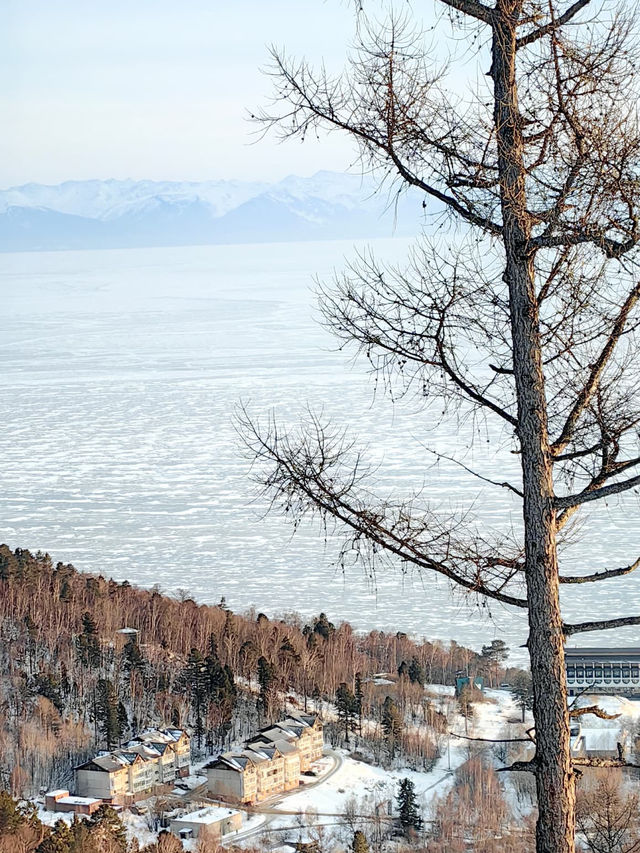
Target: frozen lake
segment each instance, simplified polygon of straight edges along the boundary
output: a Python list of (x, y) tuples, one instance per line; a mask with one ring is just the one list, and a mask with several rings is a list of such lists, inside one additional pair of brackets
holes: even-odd
[[(366, 438), (373, 460), (381, 463), (375, 488), (403, 493), (422, 486), (439, 506), (474, 510), (486, 528), (518, 527), (519, 520), (506, 491), (482, 485), (451, 464), (434, 462), (424, 445), (448, 454), (464, 450), (464, 461), (489, 477), (514, 467), (515, 461), (483, 427), (434, 426), (435, 418), (411, 400), (393, 404), (379, 391), (376, 398), (365, 365), (353, 365), (314, 319), (313, 274), (326, 277), (354, 252), (352, 242), (1, 255), (0, 260), (3, 330), (0, 338), (2, 427), (0, 434), (0, 538), (12, 547), (49, 550), (54, 560), (72, 561), (77, 568), (172, 592), (186, 590), (200, 601), (217, 602), (223, 595), (234, 610), (254, 606), (270, 615), (296, 611), (308, 616), (325, 610), (333, 620), (347, 619), (358, 629), (401, 630), (429, 638), (453, 639), (476, 648), (498, 635), (514, 646), (527, 638), (523, 615), (492, 605), (490, 612), (450, 593), (447, 583), (387, 569), (371, 581), (359, 567), (336, 568), (338, 543), (307, 527), (292, 538), (290, 527), (278, 516), (263, 517), (231, 422), (234, 408), (241, 399), (257, 414), (274, 408), (281, 419), (293, 423), (307, 402)], [(562, 557), (566, 567), (610, 568), (633, 561), (640, 553), (640, 522), (636, 495), (585, 514), (583, 539)], [(605, 584), (574, 587), (566, 609), (569, 620), (640, 612), (640, 574)], [(401, 240), (376, 241), (377, 254), (400, 259), (407, 244)], [(587, 640), (611, 645), (636, 641), (636, 629)]]

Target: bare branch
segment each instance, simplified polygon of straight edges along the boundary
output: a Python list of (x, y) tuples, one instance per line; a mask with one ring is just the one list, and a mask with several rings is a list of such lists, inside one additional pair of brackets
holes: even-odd
[(429, 450), (429, 452), (436, 456), (438, 459), (442, 458), (460, 467), (468, 473), (480, 480), (489, 484), (510, 490), (519, 497), (523, 499), (523, 494), (521, 490), (506, 481), (495, 481), (480, 474), (463, 463), (461, 461), (439, 451)]
[(640, 768), (640, 765), (626, 761), (623, 759), (587, 757), (574, 757), (572, 762), (574, 766), (585, 767), (610, 768), (632, 768), (636, 769)]
[(562, 452), (570, 441), (580, 417), (589, 403), (607, 365), (624, 330), (630, 314), (640, 298), (640, 282), (630, 292), (621, 307), (612, 329), (599, 356), (593, 364), (587, 380), (576, 400), (569, 414), (559, 437), (551, 446), (551, 452), (556, 455)]
[(589, 706), (578, 708), (574, 708), (569, 711), (569, 716), (572, 718), (578, 718), (587, 715), (593, 715), (599, 718), (609, 720), (617, 719), (622, 715), (618, 714), (610, 714), (595, 705)]
[(470, 741), (489, 743), (530, 743), (535, 742), (532, 737), (518, 738), (500, 738), (496, 739), (476, 737), (455, 733), (449, 731), (448, 734), (453, 737)]
[(516, 48), (519, 49), (531, 44), (547, 35), (557, 32), (558, 28), (567, 23), (583, 8), (589, 4), (590, 0), (579, 0), (567, 9), (561, 16), (545, 25), (521, 37), (516, 40)]
[(507, 772), (511, 771), (516, 772), (529, 772), (536, 773), (538, 768), (538, 763), (535, 758), (528, 761), (517, 761), (506, 767), (497, 768), (495, 772)]
[(624, 492), (636, 486), (640, 485), (640, 474), (621, 482), (612, 484), (589, 491), (585, 490), (577, 494), (557, 497), (554, 500), (554, 506), (561, 509), (575, 507), (590, 502)]
[(579, 633), (606, 630), (637, 625), (640, 625), (640, 616), (630, 616), (628, 617), (622, 617), (611, 619), (599, 620), (574, 624), (563, 624), (563, 632), (567, 637)]
[(628, 566), (622, 568), (610, 570), (606, 570), (588, 575), (578, 576), (573, 576), (559, 575), (560, 583), (567, 584), (578, 584), (595, 582), (629, 574), (637, 569), (640, 565), (640, 558)]
[[(354, 534), (354, 543), (372, 543), (375, 550), (393, 554), (407, 564), (442, 575), (469, 592), (520, 608), (527, 608), (526, 600), (504, 592), (505, 584), (520, 572), (515, 567), (493, 587), (490, 582), (491, 571), (505, 566), (508, 560), (480, 554), (472, 541), (455, 546), (451, 532), (441, 526), (433, 514), (419, 519), (410, 506), (375, 503), (371, 496), (366, 503), (363, 495), (355, 493), (364, 476), (359, 458), (350, 466), (347, 456), (350, 447), (344, 445), (342, 436), (336, 437), (311, 414), (308, 430), (295, 439), (281, 431), (273, 421), (265, 436), (244, 409), (240, 409), (236, 418), (237, 430), (251, 457), (265, 465), (264, 473), (254, 476), (274, 502), (279, 501), (297, 524), (297, 516), (315, 512), (338, 521)], [(434, 557), (439, 550), (445, 558)]]
[(488, 24), (492, 23), (494, 16), (494, 10), (475, 0), (441, 0), (444, 4), (464, 13), (469, 16)]

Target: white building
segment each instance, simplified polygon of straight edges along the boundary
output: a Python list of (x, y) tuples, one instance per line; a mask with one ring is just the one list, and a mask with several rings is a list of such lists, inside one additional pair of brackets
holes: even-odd
[(205, 829), (211, 840), (219, 839), (228, 834), (240, 830), (242, 826), (242, 815), (239, 811), (227, 808), (210, 806), (183, 815), (170, 821), (170, 831), (182, 839), (195, 838)]

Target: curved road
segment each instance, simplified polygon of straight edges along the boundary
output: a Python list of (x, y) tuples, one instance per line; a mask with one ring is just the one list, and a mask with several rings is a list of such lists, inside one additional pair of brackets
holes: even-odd
[[(305, 811), (291, 811), (275, 808), (276, 804), (280, 804), (286, 798), (322, 785), (340, 770), (344, 762), (344, 758), (341, 754), (329, 749), (324, 749), (323, 755), (333, 758), (333, 766), (319, 778), (296, 789), (276, 795), (255, 806), (246, 807), (242, 810), (251, 815), (265, 815), (264, 820), (257, 825), (245, 830), (241, 830), (223, 837), (221, 841), (222, 845), (243, 841), (265, 831), (276, 816), (293, 816), (304, 815)], [(201, 792), (206, 790), (206, 783), (190, 791), (189, 799), (197, 799), (214, 804), (218, 804), (228, 808), (229, 804), (209, 798)], [(334, 814), (325, 815), (318, 813), (318, 817), (338, 817)]]

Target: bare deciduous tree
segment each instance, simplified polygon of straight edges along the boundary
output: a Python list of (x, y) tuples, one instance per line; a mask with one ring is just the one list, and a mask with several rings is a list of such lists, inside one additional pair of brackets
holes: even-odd
[(635, 339), (640, 291), (636, 266), (640, 161), (633, 18), (623, 6), (593, 6), (592, 0), (494, 0), (440, 0), (459, 39), (461, 31), (485, 75), (467, 96), (454, 96), (449, 68), (435, 60), (422, 35), (402, 18), (371, 26), (360, 12), (358, 44), (345, 73), (335, 76), (273, 51), (274, 103), (257, 118), (286, 138), (332, 130), (345, 131), (359, 146), (363, 167), (379, 173), (382, 184), (417, 188), (457, 232), (421, 241), (403, 269), (378, 264), (372, 254), (361, 255), (333, 284), (322, 289), (321, 304), (327, 324), (342, 341), (355, 343), (392, 387), (448, 403), (497, 423), (521, 461), (519, 483), (494, 481), (522, 501), (523, 540), (488, 536), (465, 517), (442, 517), (420, 494), (404, 500), (381, 500), (368, 491), (364, 461), (342, 432), (311, 415), (298, 431), (282, 430), (275, 421), (261, 425), (241, 414), (241, 427), (266, 493), (297, 522), (307, 513), (335, 521), (347, 531), (348, 545), (367, 559), (387, 554), (420, 570), (437, 573), (471, 593), (521, 609), (528, 614), (536, 738), (535, 759), (516, 768), (535, 773), (538, 799), (537, 849), (542, 853), (569, 853), (575, 846), (575, 777), (571, 759), (563, 645), (570, 634), (640, 623), (640, 615), (566, 625), (559, 606), (559, 584), (596, 583), (634, 571), (640, 560), (612, 571), (590, 566), (581, 576), (559, 571), (557, 543), (582, 506), (638, 486), (640, 402), (632, 377), (639, 364)]
[(640, 822), (639, 815), (640, 797), (636, 791), (625, 791), (619, 775), (609, 773), (597, 781), (586, 784), (578, 790), (577, 803), (577, 823), (579, 831), (586, 841), (589, 849), (593, 853), (637, 853), (640, 849)]

